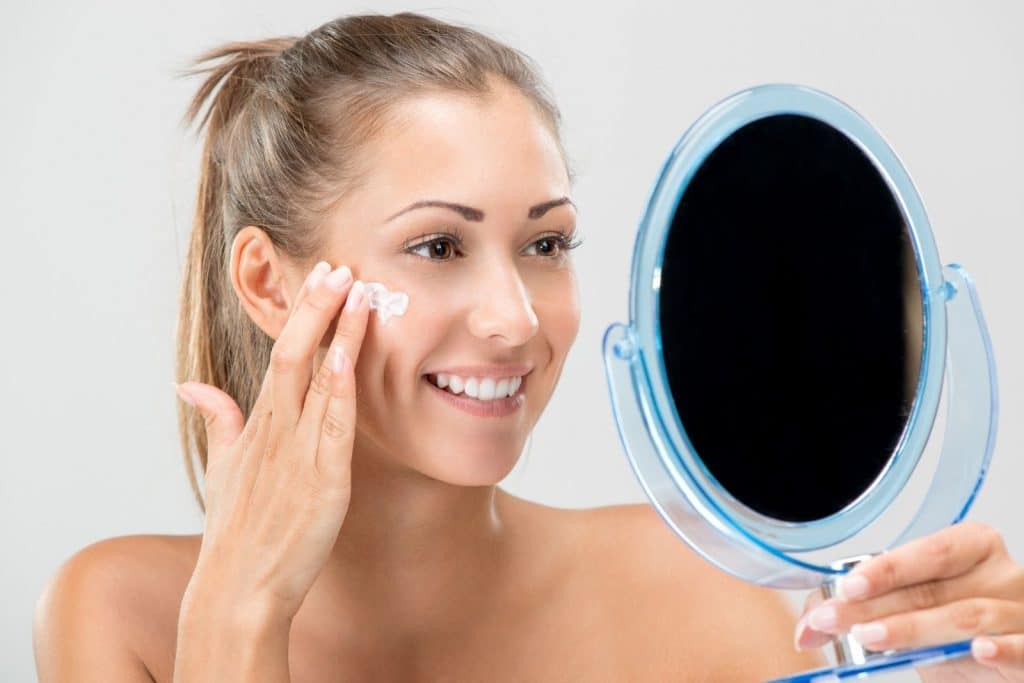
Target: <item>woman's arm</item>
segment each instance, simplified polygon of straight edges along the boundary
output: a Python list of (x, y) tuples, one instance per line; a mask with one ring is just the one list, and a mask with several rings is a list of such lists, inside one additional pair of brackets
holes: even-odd
[(273, 609), (271, 605), (262, 605), (256, 602), (245, 603), (233, 598), (226, 583), (208, 582), (192, 582), (184, 598), (179, 616), (174, 673), (174, 683), (214, 683), (230, 680), (241, 680), (254, 683), (286, 683), (290, 681), (288, 646), (292, 618)]
[(42, 683), (58, 683), (66, 681), (108, 681), (114, 683), (151, 683), (153, 679), (133, 646), (126, 625), (133, 623), (128, 617), (123, 580), (111, 569), (114, 565), (112, 544), (101, 542), (83, 548), (64, 563), (50, 580), (36, 603), (33, 626), (33, 644), (38, 680)]

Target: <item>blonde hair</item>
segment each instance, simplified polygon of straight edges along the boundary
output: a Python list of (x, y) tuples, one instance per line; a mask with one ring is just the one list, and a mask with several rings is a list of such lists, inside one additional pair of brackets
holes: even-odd
[[(184, 268), (177, 332), (177, 382), (196, 381), (216, 386), (233, 397), (247, 420), (268, 366), (273, 340), (248, 317), (235, 295), (229, 277), (230, 249), (241, 227), (255, 224), (265, 232), (276, 249), (300, 266), (311, 267), (320, 246), (321, 221), (335, 204), (360, 183), (357, 152), (383, 130), (389, 109), (400, 100), (429, 91), (448, 91), (484, 97), (490, 94), (488, 76), (496, 76), (514, 86), (534, 104), (557, 141), (571, 181), (573, 175), (560, 140), (560, 113), (529, 57), (477, 31), (413, 13), (340, 17), (302, 36), (227, 43), (199, 55), (181, 75), (207, 74), (186, 111), (182, 125), (191, 126), (209, 99), (209, 105), (197, 128), (197, 135), (205, 128), (196, 211)], [(190, 484), (200, 508), (206, 513), (193, 462), (193, 451), (204, 474), (208, 457), (204, 418), (193, 408), (178, 401), (179, 432)]]

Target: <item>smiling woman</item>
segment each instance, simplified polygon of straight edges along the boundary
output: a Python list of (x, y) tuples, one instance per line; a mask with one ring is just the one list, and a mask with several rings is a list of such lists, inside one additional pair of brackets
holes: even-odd
[[(193, 121), (209, 99), (202, 177), (182, 293), (178, 369), (182, 440), (195, 494), (206, 515), (204, 534), (195, 537), (135, 536), (108, 539), (81, 550), (62, 566), (39, 601), (35, 634), (40, 681), (98, 678), (111, 681), (562, 680), (753, 680), (808, 668), (819, 661), (789, 647), (795, 618), (779, 595), (728, 577), (692, 555), (646, 505), (564, 511), (517, 498), (496, 486), (512, 469), (554, 390), (580, 325), (579, 297), (571, 250), (579, 244), (570, 170), (559, 136), (559, 113), (526, 56), (475, 31), (412, 14), (337, 18), (302, 37), (229, 44), (199, 57), (207, 74), (187, 114)], [(410, 297), (407, 311), (387, 325), (367, 308), (365, 279)], [(726, 634), (741, 632), (747, 654), (737, 660)], [(193, 455), (205, 480), (205, 499), (200, 496)]]

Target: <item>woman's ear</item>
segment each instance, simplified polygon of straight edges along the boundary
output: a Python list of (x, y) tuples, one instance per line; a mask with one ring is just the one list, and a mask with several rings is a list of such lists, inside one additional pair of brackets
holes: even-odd
[(269, 336), (276, 340), (288, 319), (292, 301), (302, 283), (284, 265), (266, 232), (258, 227), (249, 225), (239, 231), (232, 243), (229, 278), (242, 306), (253, 322)]

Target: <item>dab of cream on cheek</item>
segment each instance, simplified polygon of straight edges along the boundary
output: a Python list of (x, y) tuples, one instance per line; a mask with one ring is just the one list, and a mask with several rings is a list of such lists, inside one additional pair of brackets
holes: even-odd
[(397, 291), (393, 292), (388, 290), (386, 286), (378, 282), (364, 282), (365, 288), (370, 310), (375, 310), (382, 323), (386, 325), (392, 316), (403, 316), (408, 306), (409, 297), (406, 293)]

